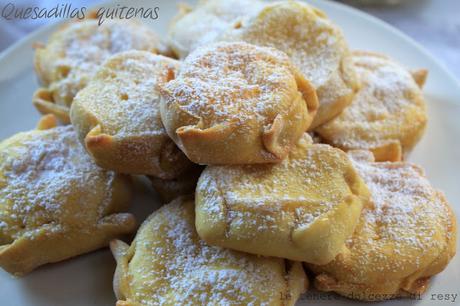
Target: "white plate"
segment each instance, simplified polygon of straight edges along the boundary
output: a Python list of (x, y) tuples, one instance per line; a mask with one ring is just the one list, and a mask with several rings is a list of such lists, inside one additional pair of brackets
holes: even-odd
[[(425, 88), (430, 120), (426, 134), (414, 151), (410, 160), (423, 166), (433, 185), (445, 191), (458, 217), (460, 210), (460, 186), (458, 177), (460, 173), (460, 85), (450, 72), (412, 40), (390, 26), (364, 13), (336, 3), (317, 0), (311, 3), (324, 10), (344, 31), (351, 47), (355, 49), (373, 50), (386, 53), (411, 68), (426, 68), (431, 72)], [(0, 296), (2, 305), (114, 305), (115, 300), (111, 286), (115, 264), (108, 250), (103, 250), (60, 263), (43, 267), (23, 278), (17, 279), (0, 270)], [(17, 132), (33, 128), (40, 116), (31, 104), (31, 96), (37, 86), (33, 69), (33, 53), (32, 44), (37, 41), (45, 41), (56, 26), (49, 26), (34, 33), (10, 48), (0, 55), (0, 140)], [(435, 277), (429, 290), (420, 300), (397, 300), (378, 304), (403, 305), (445, 305), (460, 304), (460, 257), (456, 256), (444, 272)], [(153, 1), (145, 0), (141, 1), (125, 1), (126, 5), (147, 7), (160, 6), (159, 19), (148, 23), (157, 31), (164, 34), (169, 20), (177, 10), (173, 1)], [(144, 216), (158, 206), (158, 200), (150, 189), (141, 183), (137, 185), (139, 195), (135, 202), (138, 216)], [(357, 302), (341, 299), (337, 301), (335, 295), (316, 295), (309, 294), (298, 305), (330, 305), (357, 304)], [(434, 294), (458, 294), (455, 303), (431, 299)]]

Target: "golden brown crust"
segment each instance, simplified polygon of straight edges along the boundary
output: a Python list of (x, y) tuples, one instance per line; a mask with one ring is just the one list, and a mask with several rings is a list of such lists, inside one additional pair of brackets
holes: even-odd
[(310, 144), (306, 135), (290, 153), (287, 159), (276, 165), (208, 166), (200, 177), (196, 191), (196, 225), (199, 236), (211, 244), (259, 255), (280, 257), (296, 260), (324, 264), (332, 260), (343, 249), (345, 241), (353, 232), (358, 221), (362, 206), (367, 199), (367, 189), (344, 153), (327, 145)]
[(70, 123), (68, 112), (74, 97), (80, 89), (84, 88), (93, 75), (95, 70), (107, 58), (113, 54), (132, 49), (145, 50), (157, 53), (164, 49), (159, 39), (154, 32), (136, 21), (116, 20), (110, 20), (99, 26), (95, 17), (83, 21), (66, 23), (53, 33), (46, 45), (37, 46), (35, 53), (34, 64), (35, 70), (42, 87), (36, 91), (33, 97), (33, 103), (40, 112), (44, 114), (51, 113), (56, 115), (60, 121), (66, 124)]
[(421, 294), (426, 291), (430, 278), (443, 270), (455, 254), (456, 244), (456, 221), (451, 208), (442, 194), (432, 188), (424, 176), (422, 168), (402, 162), (373, 162), (372, 153), (358, 151), (351, 154), (356, 168), (367, 184), (372, 195), (372, 202), (363, 210), (360, 222), (353, 236), (347, 243), (347, 248), (330, 263), (324, 266), (308, 265), (315, 274), (315, 287), (322, 291), (333, 291), (350, 298), (369, 301), (390, 299), (404, 296)]
[(38, 130), (21, 133), (0, 142), (0, 266), (8, 272), (17, 275), (23, 275), (44, 264), (60, 261), (106, 246), (110, 240), (133, 231), (136, 226), (134, 217), (126, 212), (131, 198), (130, 178), (102, 170), (91, 161), (77, 141), (72, 127), (55, 127), (56, 119), (50, 114), (40, 121)]
[(72, 123), (75, 127), (83, 144), (99, 166), (122, 173), (151, 175), (166, 179), (172, 179), (188, 168), (191, 164), (184, 155), (169, 138), (161, 122), (159, 110), (159, 94), (157, 88), (160, 84), (167, 82), (174, 74), (178, 66), (178, 61), (143, 51), (127, 51), (112, 56), (99, 68), (91, 82), (76, 96), (72, 105), (70, 114)]
[(362, 87), (355, 96), (351, 105), (335, 118), (315, 129), (325, 142), (347, 151), (360, 149), (373, 151), (376, 161), (398, 161), (403, 159), (412, 149), (423, 135), (427, 121), (426, 107), (420, 87), (426, 77), (426, 71), (418, 71), (418, 85), (413, 79), (417, 78), (395, 62), (383, 55), (375, 53), (362, 51), (354, 51), (353, 58), (355, 69), (361, 75)]
[(315, 91), (310, 84), (292, 65), (284, 54), (271, 48), (258, 47), (244, 43), (220, 43), (197, 50), (184, 61), (175, 79), (171, 81), (161, 88), (161, 118), (168, 134), (188, 157), (193, 162), (201, 164), (245, 164), (278, 162), (283, 159), (308, 127), (317, 109), (317, 99)]
[(227, 304), (244, 305), (248, 304), (293, 305), (309, 284), (300, 262), (289, 262), (283, 259), (256, 256), (210, 246), (199, 239), (194, 226), (194, 202), (192, 197), (181, 197), (166, 205), (154, 213), (143, 223), (130, 247), (119, 241), (112, 241), (111, 248), (117, 263), (117, 267), (114, 279), (114, 290), (117, 296), (117, 305), (157, 304), (161, 301), (167, 304)]

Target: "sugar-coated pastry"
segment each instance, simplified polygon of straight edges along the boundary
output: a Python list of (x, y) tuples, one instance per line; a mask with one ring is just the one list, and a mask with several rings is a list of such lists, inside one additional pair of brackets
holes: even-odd
[(346, 242), (346, 249), (329, 264), (322, 266), (309, 265), (316, 275), (315, 282), (316, 288), (323, 291), (333, 291), (350, 298), (362, 300), (381, 300), (410, 295), (418, 295), (425, 292), (431, 276), (441, 272), (455, 254), (456, 246), (456, 222), (455, 217), (443, 194), (433, 188), (425, 177), (422, 169), (412, 164), (401, 162), (374, 162), (372, 153), (359, 151), (352, 154), (354, 165), (366, 183), (371, 194), (369, 205), (364, 208), (354, 235)]
[(131, 195), (130, 182), (128, 178), (100, 168), (94, 163), (81, 146), (72, 127), (52, 127), (55, 120), (49, 117), (39, 123), (39, 127), (47, 130), (35, 130), (16, 134), (0, 143), (0, 266), (8, 272), (17, 275), (23, 275), (44, 264), (59, 261), (106, 246), (111, 240), (136, 229), (134, 217), (128, 213), (123, 213), (128, 207)]
[(162, 179), (155, 177), (149, 177), (153, 187), (157, 192), (160, 196), (163, 202), (167, 203), (179, 196), (186, 195), (194, 194), (197, 184), (197, 182), (204, 168), (203, 166), (195, 165), (195, 164), (187, 169), (180, 175), (176, 178), (172, 179)]
[(284, 158), (311, 123), (318, 104), (315, 90), (291, 63), (285, 54), (272, 48), (260, 47), (241, 42), (231, 43), (222, 42), (197, 49), (185, 59), (174, 79), (161, 88), (161, 118), (168, 134), (191, 161), (201, 164), (246, 164), (278, 162)]
[(81, 141), (99, 166), (122, 173), (139, 174), (146, 174), (165, 179), (171, 179), (177, 176), (191, 164), (166, 133), (161, 121), (159, 108), (160, 102), (158, 86), (166, 82), (173, 77), (178, 66), (177, 61), (160, 55), (156, 55), (146, 51), (126, 51), (110, 57), (97, 71), (94, 77), (85, 88), (80, 91), (75, 98), (70, 111), (71, 122), (75, 127)]
[(376, 161), (398, 161), (414, 147), (423, 134), (427, 121), (426, 107), (420, 87), (424, 84), (426, 77), (426, 70), (421, 70), (412, 74), (400, 65), (384, 55), (360, 51), (353, 53), (353, 64), (361, 79), (362, 87), (355, 96), (352, 103), (337, 117), (316, 129), (316, 131), (327, 143), (345, 150), (363, 149), (373, 151)]
[(147, 27), (133, 20), (107, 20), (102, 25), (98, 25), (98, 19), (86, 19), (82, 21), (67, 23), (53, 34), (46, 45), (38, 47), (35, 54), (35, 70), (42, 86), (35, 93), (33, 97), (33, 104), (42, 113), (53, 113), (64, 123), (69, 123), (69, 108), (77, 92), (86, 86), (96, 70), (109, 56), (120, 52), (134, 49), (150, 51), (157, 53), (164, 48), (156, 34)]
[(111, 244), (111, 248), (117, 263), (114, 279), (114, 290), (118, 300), (117, 305), (263, 305), (294, 305), (300, 294), (305, 292), (308, 282), (300, 262), (292, 262), (279, 258), (272, 258), (252, 255), (208, 245), (199, 238), (194, 227), (195, 218), (193, 198), (181, 197), (157, 210), (144, 222), (130, 246), (116, 239)]
[(209, 244), (265, 256), (273, 256), (319, 264), (324, 264), (332, 260), (344, 247), (345, 240), (352, 234), (358, 221), (363, 204), (367, 199), (367, 188), (352, 166), (346, 154), (340, 150), (323, 144), (313, 144), (306, 133), (284, 161), (278, 164), (227, 166), (208, 166), (200, 177), (196, 191), (196, 225), (199, 236)]
[(243, 16), (238, 21), (234, 22), (232, 27), (220, 35), (218, 40), (243, 41), (256, 45), (273, 47), (286, 53), (294, 64), (306, 78), (311, 82), (317, 93), (320, 105), (317, 113), (310, 128), (312, 129), (331, 119), (340, 113), (350, 102), (359, 86), (357, 77), (350, 59), (350, 52), (341, 30), (327, 18), (323, 12), (305, 3), (297, 1), (282, 1), (268, 4), (256, 13), (250, 13)]
[(262, 8), (264, 2), (257, 0), (233, 0), (229, 1), (213, 0), (200, 0), (194, 8), (184, 4), (180, 5), (178, 14), (173, 18), (168, 31), (168, 42), (174, 53), (180, 58), (184, 58), (192, 51), (201, 46), (214, 42), (220, 35), (224, 31), (231, 26), (242, 16)]

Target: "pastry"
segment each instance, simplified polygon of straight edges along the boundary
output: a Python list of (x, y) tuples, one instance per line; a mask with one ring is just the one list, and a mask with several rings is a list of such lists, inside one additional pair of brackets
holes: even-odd
[(197, 184), (197, 182), (202, 172), (204, 167), (197, 165), (193, 165), (176, 178), (172, 179), (162, 179), (155, 177), (149, 177), (152, 185), (159, 195), (164, 203), (167, 203), (179, 196), (186, 195), (194, 194)]
[(81, 141), (95, 161), (101, 167), (122, 173), (137, 174), (146, 174), (165, 179), (171, 179), (177, 176), (191, 164), (166, 133), (161, 121), (159, 106), (160, 102), (158, 86), (167, 82), (175, 73), (179, 63), (175, 60), (148, 52), (132, 50), (116, 54), (108, 59), (101, 65), (88, 85), (77, 94), (71, 107), (70, 116)]
[(386, 56), (374, 53), (357, 51), (353, 53), (353, 64), (361, 79), (362, 87), (355, 96), (351, 105), (347, 108), (337, 117), (316, 129), (325, 142), (345, 150), (362, 149), (373, 151), (376, 161), (398, 161), (412, 149), (422, 136), (427, 122), (426, 108), (421, 89), (426, 79), (426, 71), (422, 70), (413, 74)]
[(201, 46), (214, 42), (227, 27), (232, 26), (235, 21), (242, 16), (250, 12), (259, 10), (263, 6), (263, 2), (258, 0), (233, 0), (229, 1), (213, 0), (200, 0), (197, 5), (193, 8), (185, 4), (179, 5), (179, 12), (173, 19), (168, 30), (168, 42), (170, 47), (179, 58), (183, 59), (192, 51)]
[(361, 300), (380, 300), (411, 295), (416, 297), (426, 291), (430, 277), (442, 271), (454, 255), (456, 248), (456, 219), (443, 194), (432, 187), (424, 175), (420, 167), (404, 162), (374, 162), (371, 153), (359, 151), (352, 154), (354, 165), (368, 186), (372, 199), (362, 212), (359, 223), (354, 234), (346, 243), (346, 249), (331, 262), (323, 266), (309, 265), (316, 275), (315, 284), (318, 289), (324, 291), (333, 291), (348, 297)]
[(283, 159), (310, 124), (317, 108), (317, 99), (315, 91), (310, 84), (293, 66), (285, 54), (272, 48), (259, 47), (245, 43), (226, 43), (222, 42), (198, 49), (188, 56), (182, 64), (175, 78), (160, 88), (161, 98), (161, 118), (168, 134), (191, 161), (201, 164), (245, 164), (278, 162)]
[(199, 179), (196, 191), (196, 225), (199, 236), (209, 244), (265, 256), (273, 256), (319, 264), (324, 264), (332, 260), (343, 249), (345, 241), (353, 232), (358, 221), (363, 203), (367, 200), (367, 188), (352, 166), (346, 154), (338, 149), (322, 144), (313, 144), (306, 133), (286, 159), (278, 164), (227, 166), (208, 166)]
[(160, 51), (164, 48), (156, 34), (142, 24), (132, 20), (108, 20), (99, 26), (97, 19), (87, 19), (83, 21), (67, 23), (52, 35), (46, 45), (37, 45), (35, 56), (35, 70), (42, 87), (35, 92), (33, 98), (33, 104), (42, 113), (54, 113), (63, 123), (69, 123), (68, 112), (73, 99), (79, 90), (84, 88), (93, 75), (98, 66), (113, 54), (133, 49), (150, 51), (155, 53)]
[(327, 18), (323, 12), (305, 3), (296, 1), (283, 1), (268, 4), (255, 14), (246, 14), (232, 24), (234, 25), (219, 36), (218, 40), (237, 41), (244, 41), (256, 45), (273, 47), (286, 53), (294, 64), (306, 78), (310, 81), (317, 92), (319, 103), (319, 109), (310, 127), (312, 129), (331, 119), (340, 113), (350, 102), (359, 86), (359, 83), (351, 62), (349, 49), (341, 30)]
[(114, 290), (118, 300), (117, 305), (289, 305), (294, 305), (300, 294), (305, 291), (308, 282), (300, 263), (294, 263), (281, 259), (255, 256), (208, 245), (198, 238), (194, 224), (194, 198), (181, 197), (164, 206), (152, 214), (143, 224), (139, 230), (133, 243), (129, 246), (118, 240), (111, 241), (111, 248), (117, 263), (114, 279)]
[(0, 266), (8, 272), (17, 275), (23, 275), (42, 265), (67, 259), (108, 245), (109, 241), (124, 234), (132, 232), (135, 228), (135, 220), (131, 214), (125, 213), (131, 196), (130, 183), (128, 178), (102, 169), (95, 165), (78, 142), (72, 126), (54, 127), (56, 120), (52, 117), (46, 117), (38, 126), (43, 130), (34, 130), (17, 134), (0, 142)]

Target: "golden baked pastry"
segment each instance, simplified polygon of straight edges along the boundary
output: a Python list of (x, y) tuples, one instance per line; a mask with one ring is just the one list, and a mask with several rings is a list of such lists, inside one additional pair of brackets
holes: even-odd
[(310, 127), (312, 129), (331, 119), (340, 113), (350, 102), (359, 86), (359, 83), (350, 59), (350, 53), (344, 37), (340, 29), (328, 19), (323, 12), (305, 3), (297, 1), (283, 1), (268, 4), (256, 13), (248, 14), (235, 21), (232, 26), (220, 35), (219, 40), (238, 41), (244, 41), (256, 45), (273, 47), (286, 53), (294, 64), (306, 78), (311, 82), (317, 93), (320, 105), (317, 113)]
[(362, 149), (373, 151), (376, 161), (398, 161), (412, 149), (421, 137), (424, 131), (427, 120), (426, 108), (421, 89), (416, 81), (422, 86), (426, 77), (426, 72), (421, 71), (413, 75), (397, 63), (385, 56), (379, 54), (359, 51), (353, 53), (353, 64), (361, 79), (362, 87), (355, 96), (351, 105), (347, 108), (337, 117), (316, 129), (325, 142), (345, 150)]
[(273, 256), (319, 264), (324, 264), (330, 261), (343, 249), (345, 241), (353, 232), (359, 218), (363, 203), (367, 198), (367, 188), (353, 168), (346, 154), (339, 150), (323, 144), (313, 144), (306, 133), (286, 159), (279, 164), (228, 166), (208, 166), (201, 175), (196, 191), (196, 225), (199, 236), (209, 244), (260, 255)]
[(39, 128), (50, 128), (46, 130), (35, 130), (16, 134), (0, 143), (0, 266), (8, 272), (17, 275), (23, 275), (44, 264), (59, 261), (106, 246), (113, 239), (136, 229), (133, 215), (124, 212), (127, 208), (131, 197), (130, 182), (127, 177), (103, 170), (95, 165), (78, 142), (75, 132), (71, 126), (53, 128), (55, 121), (52, 117), (48, 117), (39, 124)]
[(108, 169), (123, 173), (152, 175), (165, 179), (172, 179), (178, 175), (191, 164), (166, 133), (161, 121), (159, 108), (160, 102), (158, 86), (166, 82), (173, 77), (178, 66), (178, 61), (144, 51), (127, 51), (114, 55), (102, 64), (89, 84), (77, 94), (71, 107), (70, 116), (81, 141), (99, 166)]
[(64, 123), (70, 123), (68, 112), (74, 97), (80, 89), (84, 88), (98, 67), (102, 63), (110, 56), (120, 52), (134, 49), (151, 51), (156, 53), (162, 50), (163, 46), (156, 34), (147, 27), (133, 20), (108, 20), (99, 26), (97, 19), (87, 19), (83, 21), (67, 23), (51, 36), (46, 46), (37, 47), (35, 55), (35, 70), (42, 86), (34, 93), (33, 104), (42, 113), (53, 113)]
[(185, 4), (179, 5), (179, 12), (171, 21), (168, 31), (168, 41), (169, 45), (173, 51), (178, 57), (183, 59), (192, 51), (201, 46), (214, 42), (220, 34), (235, 23), (238, 18), (250, 12), (259, 10), (263, 6), (263, 2), (258, 0), (233, 0), (229, 1), (213, 0), (200, 0), (197, 5), (193, 8)]
[(318, 289), (324, 291), (333, 291), (348, 297), (361, 300), (381, 300), (410, 295), (417, 296), (426, 291), (430, 277), (442, 271), (454, 255), (456, 248), (456, 222), (455, 217), (443, 194), (433, 188), (425, 177), (421, 168), (412, 164), (401, 162), (373, 162), (372, 153), (359, 151), (352, 154), (355, 167), (368, 186), (372, 200), (363, 210), (359, 223), (353, 236), (346, 242), (346, 249), (329, 264), (322, 266), (309, 265), (316, 275), (315, 284)]
[(182, 64), (174, 80), (161, 87), (161, 118), (168, 134), (191, 161), (201, 164), (242, 164), (278, 162), (284, 158), (295, 143), (309, 126), (316, 111), (318, 101), (315, 91), (310, 84), (293, 66), (285, 54), (272, 48), (259, 47), (245, 43), (226, 43), (222, 42), (198, 49), (188, 56)]
[(204, 167), (195, 164), (186, 170), (180, 175), (176, 178), (172, 179), (164, 179), (153, 177), (149, 177), (153, 187), (157, 192), (160, 196), (164, 203), (167, 203), (179, 196), (186, 195), (194, 194), (197, 184), (197, 182), (204, 168)]
[(143, 223), (130, 247), (123, 242), (116, 240), (111, 243), (111, 248), (117, 263), (114, 279), (114, 290), (118, 300), (117, 305), (268, 305), (294, 305), (300, 294), (305, 292), (308, 282), (300, 262), (289, 262), (280, 258), (271, 258), (251, 255), (208, 245), (198, 238), (194, 224), (195, 217), (193, 198), (182, 197), (164, 206), (155, 212)]

